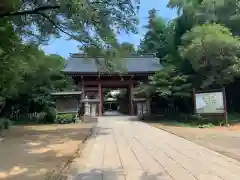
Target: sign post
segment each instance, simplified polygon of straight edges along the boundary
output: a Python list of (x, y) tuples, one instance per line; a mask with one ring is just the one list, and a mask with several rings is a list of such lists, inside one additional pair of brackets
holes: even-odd
[(224, 112), (225, 124), (228, 125), (228, 118), (227, 107), (226, 96), (226, 92), (224, 87), (222, 90), (223, 94), (224, 106), (225, 111)]
[(193, 95), (194, 105), (194, 114), (197, 114), (196, 107), (196, 96), (195, 98), (196, 91), (194, 87), (193, 91)]

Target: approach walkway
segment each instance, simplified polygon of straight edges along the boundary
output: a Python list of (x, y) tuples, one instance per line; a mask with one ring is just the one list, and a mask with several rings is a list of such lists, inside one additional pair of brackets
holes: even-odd
[(81, 157), (74, 162), (76, 168), (73, 173), (75, 173), (71, 179), (76, 180), (240, 180), (240, 162), (215, 152), (191, 142), (141, 122), (129, 120), (131, 117), (101, 117), (94, 134), (88, 141)]

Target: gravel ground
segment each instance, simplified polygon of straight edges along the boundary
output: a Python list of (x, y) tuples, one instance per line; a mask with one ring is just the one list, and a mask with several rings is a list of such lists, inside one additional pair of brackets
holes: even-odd
[(57, 173), (62, 167), (67, 162), (71, 159), (76, 152), (83, 146), (82, 142), (84, 141), (91, 131), (93, 124), (89, 123), (90, 124), (79, 124), (57, 125), (48, 125), (26, 126), (20, 126), (14, 127), (9, 131), (4, 133), (4, 139), (0, 143), (0, 179), (13, 180), (42, 180), (46, 178), (51, 176), (53, 172)]

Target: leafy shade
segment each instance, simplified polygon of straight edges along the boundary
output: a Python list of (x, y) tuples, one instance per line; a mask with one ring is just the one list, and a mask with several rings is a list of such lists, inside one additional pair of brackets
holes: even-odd
[[(29, 41), (41, 42), (48, 41), (52, 36), (59, 37), (63, 32), (69, 35), (71, 39), (77, 40), (83, 46), (90, 46), (107, 47), (115, 45), (116, 41), (115, 35), (121, 31), (132, 32), (136, 33), (136, 28), (135, 26), (138, 22), (137, 17), (139, 0), (96, 0), (92, 1), (84, 0), (53, 0), (49, 1), (41, 0), (36, 1), (28, 0), (12, 0), (8, 1), (4, 0), (0, 5), (3, 13), (0, 16), (1, 17), (5, 16), (14, 23), (17, 31)], [(20, 14), (15, 12), (23, 12)]]
[(182, 39), (183, 45), (179, 49), (182, 58), (189, 60), (198, 77), (197, 81), (201, 83), (202, 88), (204, 88), (216, 85), (224, 86), (231, 82), (234, 78), (240, 71), (240, 60), (239, 58), (240, 42), (238, 38), (233, 36), (229, 29), (218, 24), (203, 24), (205, 25), (195, 27), (190, 31), (183, 36)]

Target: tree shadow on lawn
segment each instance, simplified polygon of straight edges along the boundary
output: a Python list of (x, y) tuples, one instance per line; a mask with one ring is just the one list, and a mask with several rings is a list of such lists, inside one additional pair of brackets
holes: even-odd
[(17, 180), (27, 180), (31, 179), (38, 180), (46, 178), (46, 173), (50, 173), (57, 169), (60, 169), (60, 166), (69, 160), (81, 145), (81, 142), (84, 141), (89, 134), (94, 124), (72, 124), (70, 125), (61, 125), (29, 126), (25, 126), (13, 127), (10, 131), (5, 134), (5, 139), (0, 142), (0, 179)]

